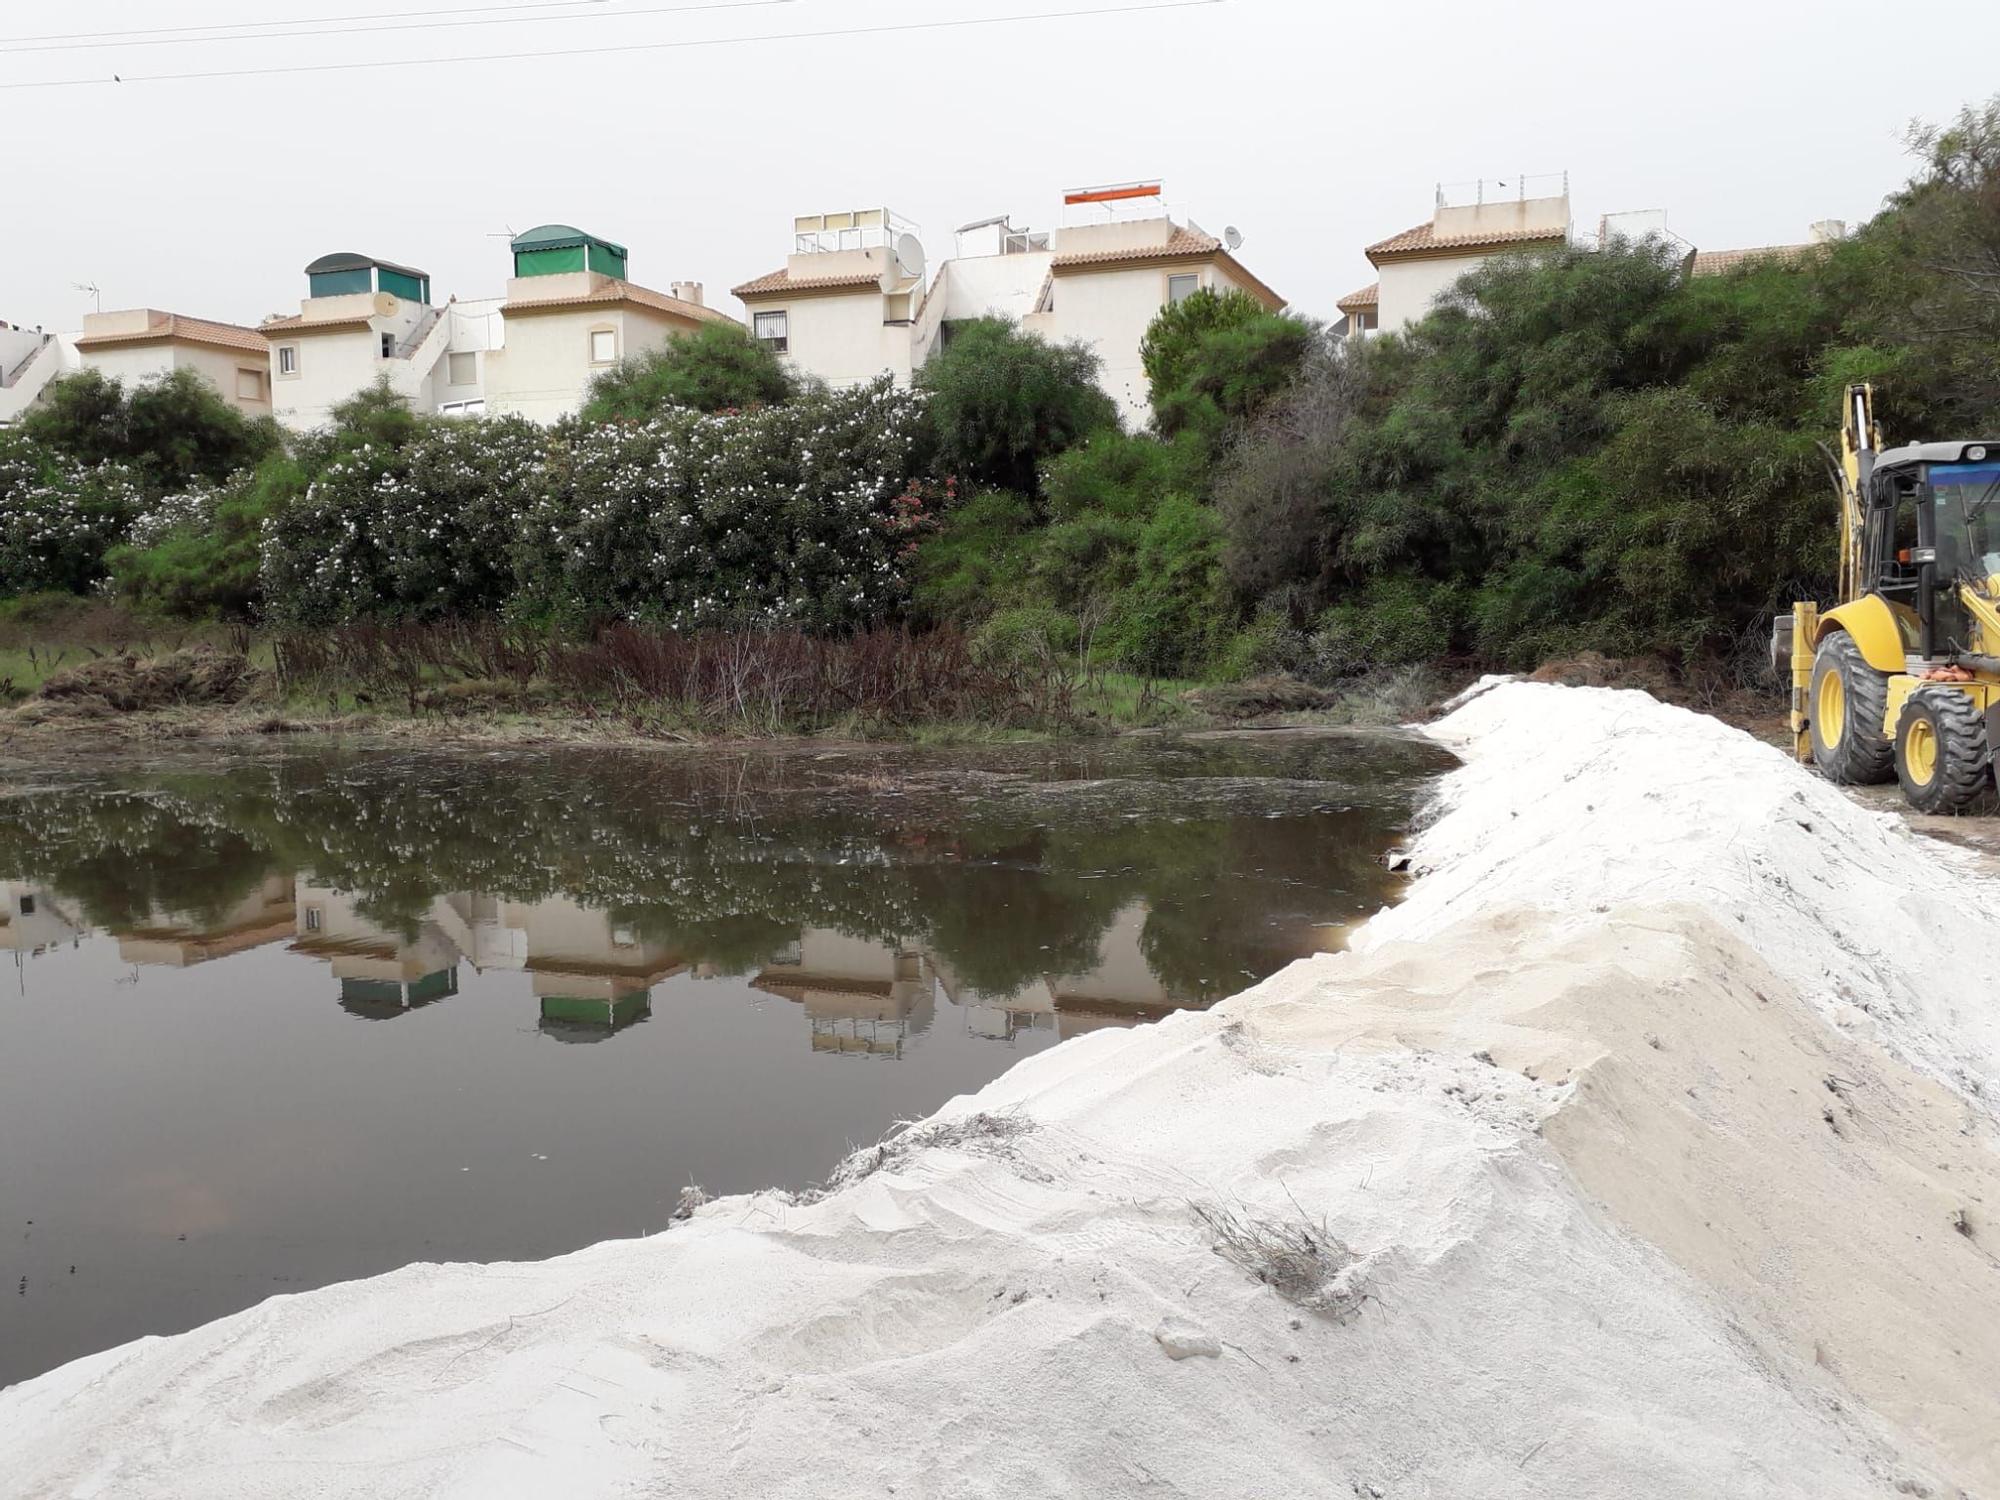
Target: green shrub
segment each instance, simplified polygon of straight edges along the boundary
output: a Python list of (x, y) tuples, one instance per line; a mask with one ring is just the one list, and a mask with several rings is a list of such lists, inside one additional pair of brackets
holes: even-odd
[(1261, 302), (1246, 292), (1232, 288), (1222, 293), (1203, 287), (1176, 303), (1168, 303), (1154, 318), (1142, 340), (1140, 354), (1153, 399), (1157, 424), (1160, 398), (1173, 396), (1184, 389), (1197, 349), (1213, 334), (1241, 328), (1267, 315)]
[(940, 531), (920, 548), (914, 562), (914, 600), (919, 617), (928, 623), (973, 624), (986, 617), (1001, 601), (1020, 595), (1035, 548), (1035, 512), (1027, 499), (1006, 490), (983, 491), (945, 510)]
[(46, 449), (21, 433), (0, 433), (0, 595), (52, 592), (82, 593), (98, 585), (105, 576), (105, 557), (141, 509), (141, 497), (128, 472), (110, 462), (86, 465)]
[(955, 323), (945, 347), (924, 366), (917, 383), (928, 396), (930, 425), (940, 470), (966, 488), (1001, 488), (1032, 496), (1040, 493), (1039, 466), (1088, 435), (1118, 425), (1117, 407), (1096, 383), (1100, 361), (1081, 343), (1052, 345), (1000, 319), (984, 318)]
[(1139, 673), (1173, 678), (1200, 674), (1233, 631), (1234, 613), (1227, 606), (1220, 564), (1223, 530), (1213, 510), (1188, 497), (1170, 496), (1161, 502), (1139, 536), (1132, 582), (1115, 597), (1102, 635), (1105, 648), (1116, 661)]
[(625, 359), (617, 367), (596, 377), (580, 415), (585, 422), (645, 421), (672, 406), (710, 413), (782, 403), (792, 396), (796, 383), (767, 344), (734, 323), (707, 322), (694, 331)]
[(240, 471), (219, 486), (202, 486), (155, 503), (133, 523), (124, 543), (110, 551), (106, 563), (119, 596), (132, 603), (185, 617), (248, 618), (258, 613), (262, 602), (261, 561), (264, 523), (305, 488), (302, 472), (292, 460), (274, 456), (254, 470)]
[(302, 496), (276, 510), (265, 524), (261, 580), (269, 614), (290, 625), (320, 625), (380, 615), (424, 620), (499, 610), (515, 592), (514, 554), (527, 516), (544, 490), (544, 433), (518, 416), (425, 423), (399, 448), (360, 446), (333, 456)]
[(997, 667), (1038, 667), (1076, 655), (1081, 640), (1077, 618), (1045, 602), (998, 609), (972, 637), (972, 648), (978, 661)]
[(57, 379), (23, 418), (19, 429), (33, 442), (86, 468), (107, 464), (121, 464), (141, 487), (154, 494), (181, 489), (200, 481), (219, 483), (240, 468), (251, 466), (283, 445), (278, 427), (268, 418), (248, 418), (195, 371), (183, 369), (127, 387), (95, 370), (83, 370)]
[(1308, 642), (1308, 675), (1322, 682), (1383, 667), (1399, 667), (1435, 661), (1449, 652), (1464, 604), (1451, 586), (1410, 577), (1390, 577), (1371, 581), (1354, 596), (1326, 608), (1317, 619)]
[(943, 496), (922, 482), (918, 461), (925, 437), (921, 397), (894, 388), (888, 376), (841, 391), (810, 390), (785, 404), (723, 417), (672, 408), (643, 426), (569, 424), (552, 435), (544, 491), (519, 519), (524, 544), (517, 554), (519, 604), (560, 617), (645, 619), (675, 625), (787, 625), (816, 630), (845, 629), (889, 618), (905, 604), (917, 540), (933, 528)]

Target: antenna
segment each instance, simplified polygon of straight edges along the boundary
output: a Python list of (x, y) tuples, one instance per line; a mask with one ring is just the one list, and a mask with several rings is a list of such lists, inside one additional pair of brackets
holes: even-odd
[(1240, 248), (1244, 238), (1240, 230), (1235, 225), (1227, 225), (1223, 233), (1223, 240), (1226, 248), (1232, 252)]
[(95, 283), (71, 283), (74, 289), (91, 294), (94, 300), (94, 310), (101, 313), (101, 290)]
[(898, 236), (894, 244), (894, 256), (906, 275), (916, 278), (922, 278), (925, 268), (925, 255), (920, 241), (913, 234), (905, 233)]

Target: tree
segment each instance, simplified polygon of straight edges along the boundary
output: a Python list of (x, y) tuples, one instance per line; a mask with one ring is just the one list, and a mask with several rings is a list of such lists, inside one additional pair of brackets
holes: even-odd
[(792, 397), (796, 383), (768, 346), (734, 323), (708, 322), (691, 333), (633, 355), (595, 379), (580, 416), (586, 421), (645, 421), (670, 406), (710, 413), (779, 404)]
[(1233, 288), (1222, 294), (1204, 287), (1179, 301), (1163, 307), (1146, 332), (1141, 345), (1141, 361), (1156, 399), (1159, 393), (1179, 391), (1186, 383), (1187, 367), (1197, 347), (1209, 334), (1249, 324), (1265, 314), (1262, 304), (1247, 293)]
[(1255, 317), (1212, 329), (1198, 338), (1174, 364), (1176, 385), (1155, 384), (1151, 393), (1156, 427), (1162, 436), (1195, 433), (1211, 452), (1219, 451), (1236, 431), (1294, 382), (1314, 345), (1317, 329), (1304, 319), (1259, 311)]
[(112, 462), (124, 466), (147, 491), (160, 495), (199, 481), (219, 483), (236, 470), (252, 466), (282, 446), (281, 432), (270, 418), (248, 418), (193, 370), (179, 369), (129, 388), (97, 371), (84, 370), (59, 379), (22, 421), (21, 430), (37, 443), (86, 467)]
[(939, 462), (963, 487), (1002, 488), (1033, 497), (1040, 493), (1040, 464), (1094, 432), (1118, 426), (1117, 407), (1096, 383), (1101, 361), (1086, 346), (1075, 342), (1053, 345), (998, 318), (979, 318), (955, 324), (945, 347), (922, 369), (918, 384), (929, 396), (930, 423)]

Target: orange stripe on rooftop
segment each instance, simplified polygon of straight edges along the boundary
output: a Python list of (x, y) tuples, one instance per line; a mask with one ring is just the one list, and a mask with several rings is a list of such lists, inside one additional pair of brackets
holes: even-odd
[(1064, 194), (1064, 205), (1090, 204), (1159, 196), (1162, 190), (1162, 184), (1154, 183), (1132, 186), (1085, 190)]

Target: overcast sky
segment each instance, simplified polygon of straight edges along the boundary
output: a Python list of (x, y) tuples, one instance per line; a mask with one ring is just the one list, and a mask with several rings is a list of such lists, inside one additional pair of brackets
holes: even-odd
[[(782, 264), (793, 214), (883, 203), (919, 223), (932, 265), (951, 253), (954, 225), (1004, 212), (1025, 228), (1059, 223), (1063, 187), (1160, 176), (1178, 213), (1244, 232), (1241, 260), (1304, 311), (1331, 317), (1335, 299), (1373, 279), (1361, 247), (1429, 218), (1435, 183), (1568, 171), (1577, 225), (1608, 211), (1665, 208), (1672, 229), (1705, 249), (1797, 241), (1816, 218), (1865, 219), (1909, 172), (1901, 137), (1910, 117), (1940, 118), (2000, 87), (2000, 6), (1989, 0), (1679, 3), (1242, 0), (995, 25), (646, 50), (650, 44), (1083, 10), (1147, 0), (780, 0), (660, 13), (690, 0), (619, 0), (505, 11), (464, 0), (0, 0), (0, 84), (125, 74), (126, 84), (0, 91), (0, 319), (74, 330), (93, 301), (72, 283), (96, 283), (105, 308), (146, 306), (245, 323), (297, 307), (306, 261), (332, 250), (354, 250), (428, 269), (437, 298), (498, 295), (508, 271), (505, 230), (566, 221), (628, 245), (635, 282), (705, 281), (711, 303), (741, 314), (726, 288)], [(412, 25), (416, 18), (507, 23), (385, 33), (22, 52), (24, 36), (311, 17), (397, 16), (345, 25)], [(386, 60), (424, 59), (422, 66), (164, 82), (145, 75)], [(520, 61), (451, 61), (490, 53), (533, 53)]]

